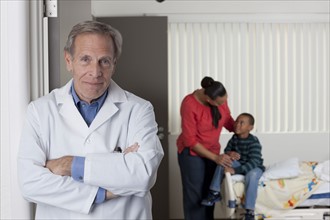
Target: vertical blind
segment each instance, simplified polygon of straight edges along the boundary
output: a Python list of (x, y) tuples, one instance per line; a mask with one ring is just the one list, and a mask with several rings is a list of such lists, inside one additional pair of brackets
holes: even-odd
[(253, 114), (256, 119), (255, 131), (267, 133), (288, 132), (329, 132), (329, 23), (256, 23), (178, 22), (171, 22), (168, 29), (169, 49), (169, 126), (171, 134), (178, 134), (181, 129), (180, 105), (184, 96), (199, 88), (201, 79), (205, 76), (210, 76), (224, 84), (229, 96), (229, 105), (234, 119), (240, 112), (248, 112)]

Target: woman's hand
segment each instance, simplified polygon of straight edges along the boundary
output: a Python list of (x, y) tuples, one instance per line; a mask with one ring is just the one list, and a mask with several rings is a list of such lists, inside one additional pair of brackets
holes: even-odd
[(204, 146), (198, 143), (192, 148), (199, 156), (207, 158), (213, 161), (218, 165), (220, 165), (224, 167), (231, 167), (232, 165), (232, 160), (229, 155), (225, 154), (218, 155), (211, 152), (205, 148), (204, 147)]
[(231, 167), (225, 167), (225, 173), (228, 172), (232, 175), (236, 174), (235, 173), (235, 170)]
[(229, 155), (225, 154), (220, 154), (222, 155), (218, 155), (218, 156), (215, 162), (217, 162), (215, 163), (224, 167), (231, 167), (232, 165), (232, 161)]
[(239, 160), (240, 158), (240, 154), (234, 151), (230, 151), (225, 154), (229, 155), (229, 157), (233, 160)]

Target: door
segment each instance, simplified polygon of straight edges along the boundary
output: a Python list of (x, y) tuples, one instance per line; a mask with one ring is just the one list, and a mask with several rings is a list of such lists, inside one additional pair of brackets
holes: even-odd
[(153, 200), (153, 215), (154, 219), (169, 219), (169, 192), (168, 169), (168, 114), (167, 71), (168, 67), (167, 60), (167, 17), (145, 17), (108, 17), (96, 18), (97, 21), (108, 23), (120, 31), (123, 37), (123, 46), (122, 55), (119, 60), (113, 78), (122, 88), (131, 92), (149, 101), (153, 104), (159, 129), (158, 135), (162, 144), (165, 154), (159, 169), (156, 183), (151, 191)]

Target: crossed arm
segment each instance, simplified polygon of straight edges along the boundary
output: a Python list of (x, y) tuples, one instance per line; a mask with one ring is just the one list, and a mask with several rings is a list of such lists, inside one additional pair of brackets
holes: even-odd
[[(54, 159), (46, 161), (46, 163), (45, 167), (49, 169), (53, 174), (63, 176), (72, 176), (72, 164), (74, 157), (75, 156), (64, 156), (57, 159)], [(134, 143), (134, 144), (125, 149), (123, 153), (126, 154), (132, 152), (137, 152), (137, 151), (139, 147), (138, 143)], [(107, 190), (106, 191), (105, 200), (116, 198), (117, 196), (115, 195), (111, 192)]]

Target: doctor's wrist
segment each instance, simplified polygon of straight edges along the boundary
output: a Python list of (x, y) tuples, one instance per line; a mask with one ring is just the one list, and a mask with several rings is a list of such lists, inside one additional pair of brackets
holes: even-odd
[(113, 199), (118, 197), (118, 196), (109, 191), (106, 191), (106, 200), (108, 200)]
[(73, 179), (80, 182), (84, 182), (84, 173), (85, 157), (82, 157), (74, 156), (72, 161), (71, 170), (71, 175)]

